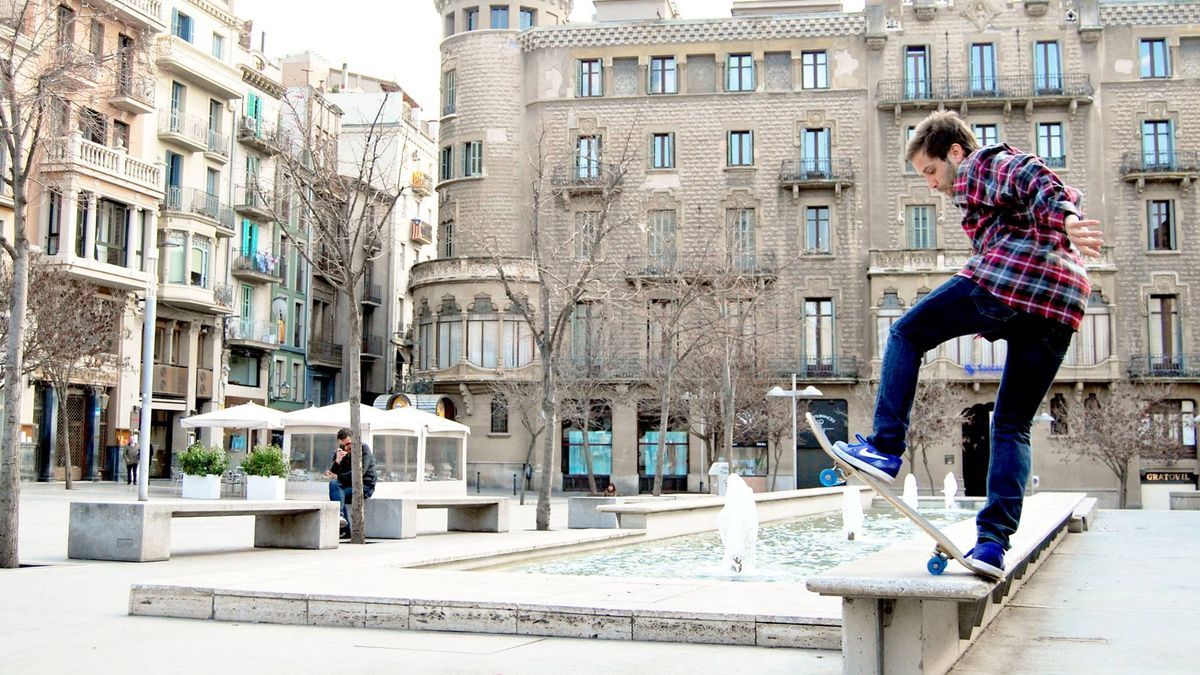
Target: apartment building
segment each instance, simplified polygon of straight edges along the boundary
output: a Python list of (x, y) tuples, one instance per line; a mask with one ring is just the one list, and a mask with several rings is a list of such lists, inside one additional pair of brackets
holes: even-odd
[[(417, 376), (451, 399), (473, 430), (471, 467), (494, 485), (507, 485), (525, 460), (528, 439), (491, 391), (498, 379), (535, 378), (539, 366), (496, 277), (495, 250), (511, 257), (512, 276), (528, 275), (529, 159), (541, 147), (560, 164), (551, 180), (560, 195), (544, 216), (556, 231), (571, 232), (594, 201), (595, 175), (627, 137), (636, 138), (638, 157), (609, 216), (647, 225), (606, 241), (608, 260), (664, 253), (641, 275), (695, 256), (704, 242), (718, 241), (775, 291), (770, 320), (787, 327), (756, 346), (760, 358), (785, 387), (792, 374), (823, 392), (809, 407), (839, 422), (834, 436), (869, 429), (871, 401), (858, 392), (877, 378), (889, 326), (904, 310), (957, 271), (970, 253), (955, 209), (904, 162), (904, 146), (915, 125), (933, 108), (957, 109), (985, 143), (1003, 142), (1037, 154), (1085, 193), (1085, 211), (1103, 222), (1109, 245), (1089, 269), (1094, 289), (1085, 323), (1043, 407), (1057, 421), (1033, 427), (1034, 471), (1044, 488), (1088, 490), (1115, 504), (1116, 481), (1102, 465), (1068, 463), (1057, 438), (1070, 433), (1064, 401), (1085, 401), (1120, 381), (1170, 383), (1175, 399), (1157, 417), (1191, 457), (1166, 466), (1141, 465), (1142, 476), (1168, 467), (1195, 482), (1196, 317), (1186, 224), (1195, 219), (1196, 140), (1187, 102), (1196, 98), (1200, 3), (1085, 2), (1053, 7), (1043, 1), (868, 3), (862, 12), (846, 12), (828, 2), (738, 1), (728, 19), (678, 19), (672, 2), (596, 0), (595, 24), (563, 24), (573, 2), (478, 3), (471, 0), (435, 0), (444, 25), (439, 156), (439, 259), (419, 264), (412, 271)], [(973, 399), (962, 432), (928, 452), (933, 485), (952, 471), (976, 494), (986, 473), (990, 406), (998, 386), (1005, 345), (963, 337), (927, 354), (923, 377), (967, 385)], [(649, 431), (637, 378), (615, 370), (602, 374), (612, 384), (601, 420), (588, 430), (604, 476), (626, 493), (647, 489)], [(776, 476), (775, 487), (810, 486), (825, 463), (812, 439), (801, 433), (796, 449), (773, 460), (766, 441), (747, 443), (728, 459), (752, 477)], [(682, 424), (675, 435), (675, 486), (698, 490), (712, 459)], [(554, 428), (563, 451), (550, 469), (556, 486), (579, 487), (578, 434)], [(616, 317), (628, 363), (648, 359), (646, 322)]]

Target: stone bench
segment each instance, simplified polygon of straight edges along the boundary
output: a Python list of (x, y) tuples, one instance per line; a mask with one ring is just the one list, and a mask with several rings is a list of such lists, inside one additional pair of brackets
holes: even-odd
[(143, 562), (168, 560), (170, 556), (170, 526), (173, 517), (255, 516), (254, 546), (266, 548), (330, 549), (338, 547), (338, 504), (331, 501), (285, 501), (275, 502), (228, 500), (157, 500), (145, 502), (71, 502), (69, 515), (68, 558), (81, 559)]
[(446, 509), (448, 513), (447, 530), (452, 531), (489, 532), (509, 532), (509, 500), (505, 497), (464, 497), (416, 497), (390, 498), (372, 497), (364, 501), (366, 526), (364, 535), (369, 538), (388, 539), (403, 539), (416, 537), (417, 532), (416, 509)]
[(655, 497), (651, 496), (573, 496), (568, 498), (568, 529), (615, 529), (619, 527), (617, 514), (598, 510), (599, 506), (604, 506), (661, 500), (672, 500), (672, 496)]
[[(1018, 587), (1065, 535), (1068, 523), (1085, 495), (1078, 493), (1040, 493), (1025, 499), (1021, 525), (1010, 541), (1011, 548), (1005, 555), (1006, 575), (996, 583), (976, 576), (952, 560), (944, 575), (932, 576), (924, 567), (933, 549), (933, 541), (924, 535), (809, 578), (805, 584), (809, 591), (843, 598), (843, 672), (869, 674), (892, 673), (942, 673), (947, 672)], [(942, 529), (961, 550), (968, 550), (975, 542), (975, 526), (973, 518)]]
[(1081, 533), (1089, 530), (1096, 517), (1098, 499), (1093, 497), (1089, 497), (1082, 500), (1075, 509), (1069, 522), (1068, 530), (1072, 533)]
[(1200, 510), (1200, 492), (1194, 491), (1174, 491), (1169, 493), (1169, 506), (1170, 510)]

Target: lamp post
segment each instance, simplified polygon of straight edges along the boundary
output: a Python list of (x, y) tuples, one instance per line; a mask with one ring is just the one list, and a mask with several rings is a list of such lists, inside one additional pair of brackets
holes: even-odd
[(766, 397), (786, 397), (791, 398), (792, 406), (792, 441), (791, 448), (793, 463), (793, 490), (798, 486), (798, 469), (795, 456), (798, 440), (797, 399), (801, 397), (810, 398), (823, 396), (823, 392), (814, 386), (809, 385), (804, 389), (797, 392), (797, 377), (794, 372), (791, 377), (791, 390), (785, 390), (777, 385), (773, 387), (767, 392)]
[[(158, 274), (158, 251), (156, 245), (145, 245), (145, 265), (148, 275), (143, 333), (142, 376), (142, 404), (139, 425), (138, 501), (148, 501), (148, 476), (152, 403), (152, 395)], [(154, 237), (146, 236), (147, 242), (152, 242)]]

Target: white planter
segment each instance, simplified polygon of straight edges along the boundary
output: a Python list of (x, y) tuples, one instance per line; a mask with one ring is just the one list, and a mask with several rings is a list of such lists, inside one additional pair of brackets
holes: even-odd
[(263, 500), (282, 501), (285, 497), (286, 479), (275, 476), (246, 476), (246, 487), (245, 494), (247, 500)]
[(184, 474), (182, 484), (182, 497), (192, 499), (206, 499), (215, 500), (220, 498), (221, 482), (221, 475), (213, 475), (197, 476)]

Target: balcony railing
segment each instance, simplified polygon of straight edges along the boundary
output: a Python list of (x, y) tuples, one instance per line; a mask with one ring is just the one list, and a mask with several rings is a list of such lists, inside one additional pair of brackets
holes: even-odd
[(180, 397), (187, 397), (188, 368), (181, 366), (154, 364), (154, 376), (155, 380), (154, 393), (167, 396)]
[(160, 112), (158, 132), (159, 136), (172, 140), (187, 146), (193, 150), (204, 151), (208, 149), (208, 136), (209, 132), (207, 120), (189, 115), (181, 111), (167, 109)]
[(411, 175), (411, 186), (414, 193), (421, 195), (428, 195), (432, 193), (433, 187), (433, 181), (430, 175), (421, 171), (413, 171)]
[(240, 213), (263, 220), (270, 220), (273, 215), (273, 204), (271, 192), (264, 185), (250, 184), (236, 187), (234, 209)]
[(237, 140), (258, 150), (265, 153), (274, 153), (278, 151), (278, 145), (277, 130), (267, 121), (251, 117), (241, 117), (238, 124), (237, 135)]
[(269, 252), (259, 251), (242, 252), (236, 251), (232, 263), (232, 273), (236, 276), (245, 276), (278, 283), (283, 280), (283, 272), (281, 264), (281, 258)]
[(380, 284), (368, 283), (364, 283), (363, 295), (362, 300), (367, 303), (378, 305), (382, 305), (382, 288)]
[(331, 363), (341, 364), (343, 357), (343, 345), (327, 341), (314, 339), (309, 341), (309, 354), (311, 358)]
[(1121, 159), (1120, 172), (1123, 177), (1130, 177), (1140, 174), (1193, 174), (1200, 173), (1200, 151), (1159, 151), (1157, 152), (1129, 152), (1122, 154)]
[(917, 81), (901, 79), (882, 80), (877, 84), (876, 101), (879, 106), (889, 106), (904, 103), (995, 100), (999, 102), (1043, 98), (1058, 98), (1089, 99), (1095, 93), (1088, 74), (1067, 74), (1062, 75), (1028, 76), (933, 78)]
[(1128, 374), (1131, 379), (1160, 378), (1200, 378), (1200, 354), (1155, 355), (1138, 354), (1131, 357), (1128, 368)]
[(277, 322), (243, 318), (228, 321), (226, 328), (226, 338), (231, 341), (261, 345), (276, 346), (279, 342), (279, 326)]
[(161, 30), (166, 27), (163, 21), (161, 0), (98, 0), (99, 4), (109, 5), (119, 17), (147, 27), (152, 27)]
[(365, 357), (381, 357), (383, 354), (383, 340), (381, 336), (375, 335), (364, 335), (362, 342), (362, 349), (361, 354)]
[[(600, 192), (610, 183), (612, 167), (600, 161), (585, 161), (556, 167), (553, 173), (552, 179), (553, 185), (565, 194), (574, 193)], [(612, 187), (619, 187), (620, 181), (612, 181)]]
[(229, 136), (210, 128), (207, 132), (207, 145), (206, 152), (212, 155), (216, 155), (226, 160), (228, 159), (230, 151), (229, 146)]
[(219, 283), (221, 284), (215, 284), (213, 290), (214, 302), (220, 308), (228, 310), (232, 308), (234, 296), (234, 287), (230, 284)]
[(729, 255), (728, 261), (731, 272), (752, 275), (775, 275), (778, 269), (775, 252), (734, 252)]
[(162, 167), (132, 157), (126, 152), (120, 151), (83, 139), (80, 133), (74, 132), (70, 136), (52, 139), (47, 143), (46, 150), (47, 171), (71, 166), (89, 170), (105, 179), (127, 181), (142, 189), (158, 194), (162, 191)]
[(421, 245), (432, 243), (433, 237), (433, 228), (432, 224), (421, 219), (411, 219), (411, 227), (410, 238), (412, 242)]
[(193, 188), (169, 186), (163, 202), (163, 211), (168, 212), (181, 213), (200, 216), (216, 221), (221, 222), (223, 217), (223, 211), (228, 211), (228, 207), (222, 205), (218, 195), (212, 194), (205, 191)]
[(155, 104), (155, 82), (153, 77), (129, 71), (123, 71), (118, 74), (114, 90), (114, 95), (110, 102), (115, 106), (123, 110), (137, 114), (153, 112)]
[(788, 374), (795, 373), (800, 379), (857, 379), (859, 375), (858, 360), (856, 356), (844, 355), (831, 355), (827, 356), (815, 356), (801, 357), (796, 364), (784, 363), (775, 370), (782, 374)]
[(802, 188), (811, 188), (826, 189), (832, 187), (839, 192), (843, 187), (852, 186), (854, 182), (854, 170), (849, 158), (832, 158), (827, 157), (815, 159), (807, 158), (782, 161), (779, 177), (780, 188), (792, 188), (794, 195)]
[(242, 95), (240, 73), (231, 66), (183, 39), (172, 34), (158, 36), (156, 47), (156, 59), (159, 66), (178, 73), (209, 88), (214, 89), (225, 98), (236, 98)]

